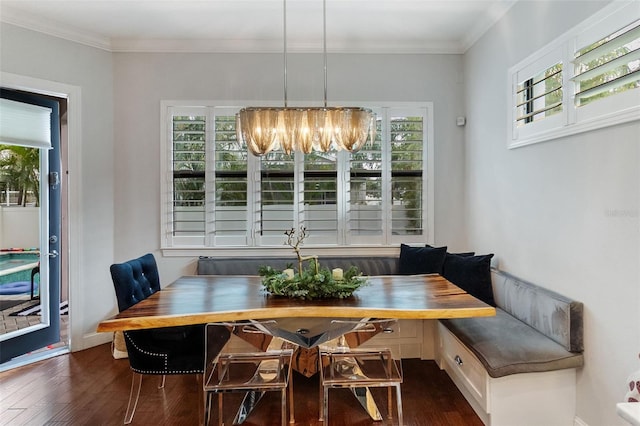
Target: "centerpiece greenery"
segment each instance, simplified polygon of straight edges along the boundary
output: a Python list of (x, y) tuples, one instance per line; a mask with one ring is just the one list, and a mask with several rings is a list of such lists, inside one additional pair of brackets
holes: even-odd
[[(284, 232), (288, 239), (285, 243), (293, 248), (297, 256), (298, 262), (298, 272), (296, 273), (290, 263), (285, 270), (278, 270), (268, 266), (260, 267), (259, 272), (264, 288), (273, 295), (306, 299), (329, 298), (343, 298), (351, 296), (353, 292), (366, 283), (366, 277), (362, 276), (358, 268), (354, 265), (345, 271), (339, 268), (332, 270), (319, 265), (318, 256), (302, 256), (300, 250), (301, 243), (307, 236), (306, 228), (301, 227), (296, 237), (296, 230), (292, 229)], [(303, 267), (305, 260), (309, 263), (307, 267)]]

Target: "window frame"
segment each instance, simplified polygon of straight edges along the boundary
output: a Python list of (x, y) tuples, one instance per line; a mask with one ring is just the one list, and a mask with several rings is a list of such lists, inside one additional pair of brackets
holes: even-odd
[[(632, 121), (640, 120), (639, 89), (630, 90), (595, 101), (583, 106), (576, 106), (574, 101), (576, 90), (576, 85), (573, 80), (575, 76), (574, 55), (576, 51), (609, 35), (640, 19), (640, 11), (634, 3), (621, 4), (614, 2), (515, 65), (508, 69), (508, 106), (509, 104), (507, 147), (511, 149), (560, 138)], [(518, 127), (517, 118), (517, 87), (521, 82), (543, 71), (551, 65), (558, 62), (562, 64), (563, 82), (562, 112)]]
[[(223, 241), (217, 241), (210, 231), (214, 223), (214, 211), (212, 207), (214, 193), (212, 184), (214, 177), (208, 165), (206, 174), (205, 219), (205, 235), (201, 237), (173, 237), (172, 232), (172, 196), (172, 118), (174, 109), (190, 110), (207, 116), (207, 164), (212, 160), (215, 134), (214, 123), (214, 111), (225, 109), (232, 111), (240, 109), (243, 105), (262, 106), (278, 105), (279, 101), (205, 101), (161, 100), (160, 105), (161, 135), (160, 148), (161, 166), (160, 205), (161, 225), (161, 249), (166, 256), (198, 256), (202, 255), (233, 256), (277, 256), (290, 254), (291, 249), (283, 244), (284, 239), (272, 240), (271, 245), (257, 246), (258, 235), (255, 228), (248, 233), (245, 244), (218, 245)], [(316, 242), (305, 241), (305, 247), (318, 255), (329, 254), (334, 255), (353, 254), (353, 249), (357, 248), (360, 255), (373, 255), (396, 254), (400, 242), (427, 244), (434, 244), (434, 135), (433, 102), (385, 102), (367, 103), (339, 102), (343, 106), (362, 106), (371, 108), (378, 113), (385, 108), (400, 112), (405, 111), (423, 111), (423, 131), (424, 143), (422, 156), (423, 174), (422, 196), (423, 232), (419, 235), (400, 235), (375, 243), (364, 241), (353, 242), (349, 245), (342, 244), (346, 231), (342, 225), (344, 221), (338, 220), (338, 244), (334, 245), (321, 241)], [(258, 176), (248, 177), (247, 190), (247, 205), (254, 205), (260, 190)], [(261, 173), (258, 166), (260, 158), (248, 154), (248, 173)], [(338, 196), (338, 217), (348, 209), (346, 198)], [(255, 222), (257, 211), (248, 207), (248, 219), (252, 228)], [(346, 178), (342, 175), (350, 171), (338, 166), (338, 185)], [(349, 156), (347, 152), (338, 151), (338, 157)], [(302, 156), (298, 156), (296, 163), (302, 162)], [(349, 164), (343, 160), (340, 164)]]

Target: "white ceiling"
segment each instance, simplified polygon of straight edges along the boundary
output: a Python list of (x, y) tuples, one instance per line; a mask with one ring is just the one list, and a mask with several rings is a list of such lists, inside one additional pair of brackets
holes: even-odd
[[(0, 0), (0, 20), (5, 22), (112, 51), (268, 52), (283, 52), (283, 0)], [(326, 0), (327, 50), (331, 52), (395, 53), (462, 53), (467, 49), (518, 0)], [(288, 0), (286, 9), (287, 23), (287, 52), (322, 52), (323, 31), (322, 0)]]

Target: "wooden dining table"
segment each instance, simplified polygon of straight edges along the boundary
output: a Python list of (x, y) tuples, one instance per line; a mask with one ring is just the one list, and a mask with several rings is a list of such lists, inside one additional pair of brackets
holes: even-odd
[(114, 316), (99, 323), (97, 332), (109, 332), (230, 321), (283, 318), (359, 318), (434, 319), (491, 316), (496, 314), (495, 308), (477, 299), (438, 274), (422, 275), (369, 276), (367, 282), (350, 297), (339, 299), (324, 299), (304, 300), (270, 295), (264, 288), (260, 276), (214, 276), (206, 275), (184, 276), (145, 299)]
[[(348, 332), (354, 325), (336, 324), (337, 319), (355, 320), (364, 318), (433, 319), (492, 316), (496, 314), (495, 308), (477, 299), (438, 274), (421, 275), (367, 276), (367, 282), (350, 297), (341, 298), (305, 300), (271, 295), (264, 289), (259, 276), (198, 275), (181, 277), (173, 283), (113, 317), (99, 323), (97, 332), (108, 332), (224, 322), (277, 319), (277, 327), (269, 330), (270, 334), (293, 343), (300, 348), (294, 368), (308, 377), (317, 372), (317, 353), (316, 346)], [(352, 343), (359, 345), (376, 334), (359, 333), (361, 341)], [(240, 337), (254, 344), (250, 333)]]
[[(316, 373), (318, 366), (317, 346), (348, 333), (354, 326), (354, 321), (365, 318), (434, 319), (491, 316), (496, 314), (495, 308), (477, 299), (438, 274), (422, 275), (367, 276), (367, 282), (350, 297), (342, 298), (305, 300), (271, 295), (264, 289), (259, 276), (219, 276), (207, 275), (183, 276), (173, 283), (113, 317), (99, 323), (97, 332), (110, 332), (223, 322), (251, 321), (276, 319), (277, 327), (268, 330), (272, 336), (298, 345), (293, 368), (308, 377)], [(374, 420), (382, 419), (370, 392), (363, 393), (354, 391), (354, 395)], [(242, 424), (260, 398), (252, 394), (243, 400), (233, 424)], [(349, 346), (357, 346), (381, 332), (381, 328), (368, 333), (352, 333), (359, 341), (348, 342)], [(251, 341), (255, 333), (238, 336), (256, 345), (269, 343), (263, 340)]]

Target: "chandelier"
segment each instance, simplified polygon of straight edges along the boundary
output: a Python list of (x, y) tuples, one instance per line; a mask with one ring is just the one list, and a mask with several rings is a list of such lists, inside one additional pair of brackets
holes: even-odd
[(284, 23), (284, 107), (244, 107), (236, 115), (236, 124), (237, 140), (246, 144), (247, 148), (253, 155), (262, 156), (275, 149), (280, 149), (287, 154), (297, 151), (307, 154), (315, 150), (325, 152), (334, 149), (355, 152), (362, 148), (368, 139), (375, 140), (376, 117), (372, 110), (358, 107), (327, 107), (327, 59), (326, 36), (326, 0), (323, 0), (323, 47), (324, 69), (324, 107), (287, 107), (287, 67), (286, 0), (283, 0)]

